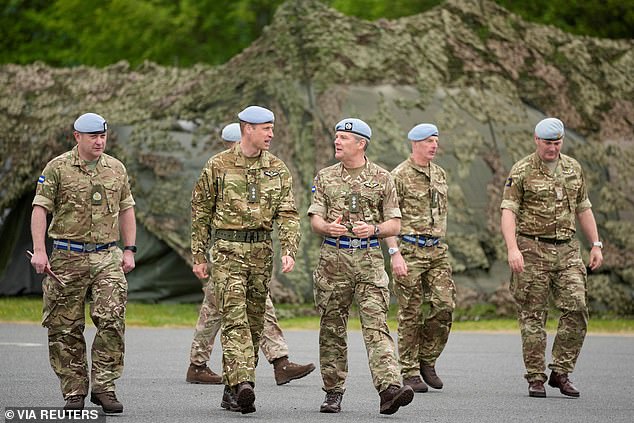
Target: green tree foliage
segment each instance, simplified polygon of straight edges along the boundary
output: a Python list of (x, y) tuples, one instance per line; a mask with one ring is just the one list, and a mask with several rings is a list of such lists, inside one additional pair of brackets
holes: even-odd
[(392, 0), (388, 1), (382, 0), (324, 0), (325, 3), (347, 15), (355, 16), (369, 20), (375, 20), (381, 18), (391, 19), (418, 14), (444, 2), (441, 0)]
[[(276, 9), (284, 0), (0, 0), (0, 63), (27, 64), (38, 60), (54, 66), (72, 66), (82, 64), (96, 66), (105, 66), (125, 59), (134, 67), (146, 60), (161, 64), (188, 67), (198, 63), (218, 64), (226, 61), (251, 43), (271, 20)], [(634, 38), (634, 2), (622, 0), (533, 0), (529, 1), (495, 0), (500, 4), (530, 20), (554, 25), (573, 33), (612, 38)], [(391, 19), (423, 12), (443, 2), (442, 0), (321, 0), (343, 13), (371, 20), (382, 18)]]
[(634, 38), (634, 1), (630, 0), (532, 0), (528, 1), (506, 0), (496, 0), (497, 3), (528, 20), (539, 23), (554, 25), (566, 31), (580, 35), (586, 35), (604, 38)]
[(39, 60), (55, 66), (71, 66), (80, 64), (104, 66), (126, 59), (134, 66), (148, 60), (164, 65), (190, 66), (196, 63), (222, 63), (236, 54), (258, 37), (263, 27), (271, 21), (275, 10), (282, 0), (112, 0), (105, 1), (86, 0), (9, 0), (4, 6), (0, 6), (0, 22), (2, 30), (0, 62), (24, 64)]

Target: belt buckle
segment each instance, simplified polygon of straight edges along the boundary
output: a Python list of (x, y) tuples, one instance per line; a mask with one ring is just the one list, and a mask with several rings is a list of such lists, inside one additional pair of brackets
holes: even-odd
[(353, 238), (355, 239), (351, 239), (350, 244), (351, 247), (353, 248), (357, 248), (361, 247), (361, 239), (357, 238)]
[(94, 243), (85, 243), (84, 246), (84, 251), (88, 252), (92, 252), (96, 251), (96, 244)]
[(425, 246), (428, 247), (432, 246), (434, 242), (434, 240), (430, 238), (427, 238), (425, 241)]

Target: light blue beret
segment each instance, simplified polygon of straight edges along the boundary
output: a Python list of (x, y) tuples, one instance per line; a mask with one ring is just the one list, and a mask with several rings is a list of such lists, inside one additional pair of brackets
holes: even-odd
[(345, 118), (335, 125), (335, 131), (340, 131), (349, 132), (360, 136), (365, 138), (369, 140), (371, 139), (372, 133), (370, 126), (362, 120), (355, 118)]
[(417, 125), (410, 130), (408, 134), (408, 139), (412, 141), (420, 141), (425, 139), (431, 136), (438, 136), (439, 134), (437, 127), (435, 125), (427, 123), (424, 123)]
[(258, 124), (274, 122), (274, 116), (273, 112), (265, 108), (258, 106), (248, 106), (242, 111), (238, 114), (238, 118), (242, 121), (253, 124)]
[(535, 135), (539, 138), (545, 140), (558, 140), (564, 137), (565, 132), (564, 129), (564, 125), (560, 119), (554, 118), (546, 118), (541, 121), (536, 125), (535, 130)]
[(224, 141), (233, 142), (239, 142), (241, 139), (241, 134), (240, 127), (239, 123), (232, 123), (227, 125), (223, 128), (221, 133), (221, 137)]
[(107, 131), (107, 123), (105, 119), (101, 116), (97, 114), (93, 113), (85, 113), (76, 119), (73, 126), (76, 131), (82, 133), (92, 134), (96, 134), (103, 133)]

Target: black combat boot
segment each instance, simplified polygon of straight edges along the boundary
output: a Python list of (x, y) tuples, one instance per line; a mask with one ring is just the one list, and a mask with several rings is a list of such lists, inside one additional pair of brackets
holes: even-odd
[(229, 386), (225, 385), (225, 386), (221, 403), (221, 407), (229, 411), (236, 412), (240, 411), (240, 407), (237, 402)]
[(255, 393), (252, 384), (249, 382), (241, 382), (235, 387), (234, 396), (242, 414), (252, 413), (256, 411), (255, 404), (254, 406), (255, 398)]
[(343, 394), (342, 392), (329, 391), (331, 392), (326, 392), (326, 397), (320, 408), (320, 412), (325, 413), (339, 413), (341, 410), (341, 405)]

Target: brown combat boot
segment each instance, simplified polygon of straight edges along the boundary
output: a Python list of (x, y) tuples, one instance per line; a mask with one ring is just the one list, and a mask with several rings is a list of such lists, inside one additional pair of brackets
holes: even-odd
[(530, 398), (531, 397), (535, 397), (542, 398), (546, 397), (546, 393), (544, 385), (544, 382), (540, 380), (536, 380), (534, 381), (530, 381), (528, 390)]
[(234, 396), (242, 414), (252, 413), (256, 411), (255, 404), (254, 406), (255, 399), (255, 395), (252, 384), (249, 382), (242, 382), (237, 385), (235, 389)]
[(190, 383), (197, 384), (222, 384), (222, 377), (214, 372), (206, 365), (198, 366), (194, 364), (190, 364), (186, 376), (186, 381)]
[(563, 395), (574, 397), (579, 397), (580, 393), (574, 386), (570, 380), (567, 374), (560, 374), (553, 371), (550, 376), (548, 383), (551, 387), (558, 388)]
[(123, 409), (123, 406), (117, 399), (114, 391), (107, 391), (109, 392), (97, 393), (91, 393), (90, 400), (94, 404), (102, 406), (103, 413), (122, 413)]
[(221, 403), (221, 407), (229, 411), (236, 412), (240, 411), (240, 407), (237, 402), (229, 386), (225, 385), (225, 386)]
[(408, 386), (410, 386), (414, 392), (416, 392), (423, 393), (428, 392), (428, 387), (423, 381), (420, 376), (415, 376), (403, 379), (403, 385)]
[(434, 366), (424, 365), (422, 362), (420, 365), (420, 372), (424, 381), (431, 387), (435, 389), (443, 389), (443, 383), (441, 379), (437, 375)]
[(63, 408), (65, 410), (83, 410), (84, 406), (84, 400), (85, 396), (83, 395), (72, 395), (67, 398), (66, 397), (66, 402)]
[(273, 361), (275, 379), (277, 385), (283, 385), (293, 380), (302, 378), (308, 375), (315, 369), (315, 365), (311, 363), (304, 365), (300, 365), (289, 361), (287, 356), (284, 356)]
[(343, 394), (342, 392), (328, 391), (326, 394), (325, 399), (320, 408), (320, 413), (339, 413), (341, 410), (341, 405)]
[(390, 385), (389, 387), (380, 393), (380, 414), (393, 414), (397, 412), (400, 407), (408, 405), (414, 399), (414, 392), (410, 386), (406, 386), (400, 387), (396, 385)]

